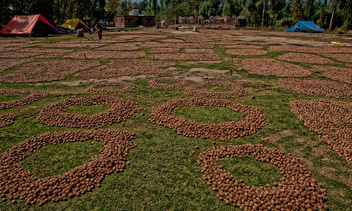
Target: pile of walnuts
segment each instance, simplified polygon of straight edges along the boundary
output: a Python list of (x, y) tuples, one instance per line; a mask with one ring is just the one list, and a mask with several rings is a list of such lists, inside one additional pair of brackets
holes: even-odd
[(158, 42), (147, 42), (149, 43), (145, 43), (141, 44), (141, 47), (148, 47), (152, 48), (156, 47), (171, 48), (185, 48), (202, 49), (212, 49), (214, 48), (214, 44), (210, 43), (162, 43), (162, 44)]
[[(226, 204), (230, 204), (243, 210), (323, 210), (329, 208), (323, 204), (327, 199), (326, 190), (312, 178), (310, 173), (304, 165), (300, 161), (289, 154), (287, 155), (274, 148), (267, 148), (260, 145), (254, 145), (249, 144), (237, 146), (227, 146), (213, 147), (205, 150), (199, 157), (198, 164), (202, 166), (203, 178), (209, 181), (208, 184), (212, 186), (214, 190), (219, 191), (217, 196), (220, 200), (224, 200)], [(269, 184), (265, 187), (259, 187), (246, 185), (242, 180), (236, 180), (231, 173), (225, 170), (217, 161), (226, 158), (240, 157), (246, 155), (253, 157), (257, 161), (270, 163), (280, 168), (280, 172), (283, 176), (278, 183)]]
[(208, 54), (204, 54), (186, 53), (176, 53), (172, 54), (154, 54), (153, 53), (152, 58), (159, 60), (175, 60), (200, 61), (216, 61), (220, 60), (220, 58), (216, 53)]
[[(106, 94), (121, 94), (129, 91), (135, 88), (137, 86), (133, 83), (125, 82), (109, 82), (107, 83), (102, 83), (94, 84), (88, 87), (87, 89), (87, 93)], [(123, 88), (121, 89), (114, 89), (102, 88), (100, 87), (105, 87), (107, 86), (123, 86)]]
[(226, 53), (232, 55), (244, 56), (251, 55), (266, 55), (267, 53), (267, 51), (265, 50), (256, 49), (244, 48), (239, 48), (237, 49), (233, 48), (229, 48), (231, 49), (227, 49)]
[(187, 53), (198, 54), (216, 54), (214, 50), (212, 49), (184, 49), (183, 53)]
[(342, 62), (352, 62), (352, 54), (333, 54), (329, 53), (331, 54), (320, 54), (323, 56), (335, 59)]
[(144, 52), (140, 51), (79, 51), (81, 52), (76, 52), (66, 55), (65, 58), (84, 59), (133, 59), (142, 58), (146, 56), (146, 54)]
[(323, 76), (331, 79), (336, 80), (347, 83), (352, 84), (352, 69), (350, 68), (339, 67), (329, 66), (314, 66), (314, 68), (320, 71), (321, 71)]
[(281, 79), (279, 80), (280, 86), (281, 86), (300, 94), (313, 95), (340, 98), (351, 97), (352, 95), (352, 90), (349, 86), (341, 84), (336, 82), (323, 80), (306, 80), (294, 79), (288, 78), (290, 79)]
[(312, 74), (311, 73), (310, 71), (298, 65), (288, 63), (279, 61), (272, 59), (250, 58), (252, 59), (246, 59), (242, 61), (243, 65), (244, 68), (250, 72), (248, 73), (266, 76), (290, 77), (306, 77)]
[[(189, 84), (190, 82), (188, 80), (184, 80), (175, 78), (167, 77), (163, 77), (165, 78), (156, 78), (149, 81), (148, 82), (150, 86), (150, 87), (155, 88), (181, 88)], [(175, 84), (167, 84), (159, 83), (164, 81), (173, 81), (177, 83)]]
[(4, 70), (18, 65), (29, 62), (31, 60), (27, 59), (1, 59), (0, 62), (0, 72), (2, 72)]
[(84, 41), (80, 42), (74, 41), (75, 42), (69, 41), (65, 42), (61, 42), (53, 44), (47, 45), (48, 44), (43, 45), (43, 47), (58, 48), (85, 48), (83, 49), (90, 48), (96, 48), (104, 46), (105, 45), (100, 43), (94, 42)]
[(328, 64), (335, 63), (329, 59), (321, 57), (321, 56), (315, 54), (297, 53), (287, 53), (282, 55), (277, 59), (290, 62), (295, 62), (313, 64)]
[(98, 50), (101, 51), (99, 50), (106, 51), (127, 51), (136, 50), (140, 48), (135, 45), (137, 44), (131, 43), (114, 43), (116, 44), (112, 44), (101, 48), (96, 49)]
[(324, 99), (319, 99), (317, 100), (301, 100), (290, 102), (292, 112), (296, 114), (299, 119), (304, 122), (305, 126), (309, 127), (313, 131), (319, 134), (318, 138), (322, 141), (328, 142), (330, 148), (334, 150), (343, 158), (350, 164), (352, 165), (352, 129), (350, 126), (352, 123), (352, 103), (348, 102), (335, 101)]
[(323, 53), (321, 52), (328, 53), (339, 53), (343, 54), (348, 53), (352, 53), (352, 48), (341, 47), (337, 48), (333, 47), (316, 47), (308, 46), (310, 47), (304, 46), (285, 45), (283, 46), (270, 46), (270, 50), (273, 51), (284, 51), (295, 52), (314, 53)]
[[(199, 97), (205, 97), (224, 98), (235, 98), (243, 96), (247, 94), (247, 92), (241, 85), (234, 83), (223, 81), (206, 81), (196, 84), (188, 85), (190, 86), (185, 87), (185, 94), (186, 94)], [(203, 91), (198, 88), (205, 87), (206, 86), (220, 86), (232, 88), (233, 90), (229, 92), (217, 92)]]
[(149, 52), (152, 53), (178, 53), (180, 50), (180, 48), (160, 48), (154, 47), (150, 49)]
[(128, 76), (151, 75), (156, 75), (165, 73), (168, 71), (163, 67), (167, 67), (175, 65), (175, 63), (155, 61), (143, 60), (115, 60), (103, 66), (98, 67), (89, 71), (82, 72), (75, 75), (84, 79), (103, 79), (116, 78), (124, 76)]
[(39, 62), (33, 63), (29, 63), (22, 66), (19, 70), (0, 76), (0, 81), (6, 82), (25, 83), (47, 82), (57, 80), (62, 80), (69, 75), (76, 72), (92, 67), (100, 65), (100, 62), (95, 60), (83, 61), (85, 60), (73, 60), (75, 61), (67, 60), (60, 60), (62, 61)]
[[(174, 130), (179, 134), (189, 137), (209, 138), (213, 140), (218, 140), (222, 141), (243, 136), (254, 134), (262, 127), (266, 125), (265, 116), (259, 109), (243, 105), (233, 101), (213, 99), (197, 98), (189, 98), (185, 99), (174, 99), (158, 107), (152, 108), (149, 121), (156, 124), (165, 126)], [(224, 122), (217, 124), (205, 124), (172, 115), (172, 112), (184, 106), (209, 106), (226, 107), (235, 112), (239, 112), (246, 116), (245, 120), (228, 122)]]
[[(53, 201), (55, 202), (65, 200), (71, 197), (78, 196), (93, 189), (101, 183), (105, 176), (114, 172), (122, 172), (126, 165), (126, 159), (129, 150), (135, 146), (132, 141), (134, 134), (130, 132), (122, 131), (118, 129), (112, 130), (93, 130), (89, 131), (83, 130), (78, 131), (50, 132), (34, 136), (8, 149), (0, 155), (0, 198), (4, 201), (8, 199), (13, 202), (17, 199), (25, 200), (27, 205), (37, 203), (40, 205), (48, 201)], [(52, 176), (41, 178), (34, 176), (28, 171), (24, 171), (21, 166), (20, 161), (35, 151), (46, 145), (91, 140), (104, 142), (104, 147), (100, 150), (99, 155), (92, 157), (91, 161), (86, 163), (60, 175)]]
[[(49, 105), (43, 108), (37, 116), (37, 120), (43, 124), (51, 126), (68, 127), (75, 128), (90, 127), (100, 127), (111, 124), (120, 122), (132, 116), (136, 112), (140, 109), (134, 102), (120, 98), (115, 97), (111, 96), (88, 96), (84, 97), (79, 97), (69, 98)], [(99, 105), (106, 104), (112, 107), (103, 112), (93, 115), (80, 115), (68, 113), (65, 112), (65, 109), (70, 106), (75, 105), (87, 106), (92, 105)]]
[(0, 115), (0, 128), (13, 124), (16, 117), (15, 115), (9, 114), (2, 114), (4, 115)]
[(46, 95), (47, 94), (43, 91), (29, 90), (14, 90), (4, 89), (0, 89), (0, 95), (28, 95), (28, 96), (18, 100), (9, 101), (5, 102), (0, 102), (0, 110), (2, 110), (12, 108), (16, 106), (23, 106), (31, 103), (40, 99)]
[(2, 51), (4, 52), (0, 52), (0, 58), (4, 58), (17, 59), (29, 58), (34, 57), (40, 55), (44, 54), (43, 53), (37, 52), (26, 52), (10, 51)]

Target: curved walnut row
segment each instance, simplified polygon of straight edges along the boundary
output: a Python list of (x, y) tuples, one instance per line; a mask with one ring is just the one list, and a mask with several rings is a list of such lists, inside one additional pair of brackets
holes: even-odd
[[(327, 199), (326, 191), (312, 178), (310, 173), (304, 165), (297, 159), (274, 148), (266, 148), (261, 145), (249, 145), (213, 147), (205, 150), (199, 157), (198, 164), (202, 166), (203, 178), (209, 181), (207, 185), (212, 185), (213, 189), (220, 192), (216, 195), (220, 200), (224, 200), (226, 204), (230, 204), (243, 210), (320, 210), (327, 209), (327, 206), (323, 204)], [(251, 186), (244, 184), (243, 180), (236, 180), (231, 173), (225, 170), (217, 161), (226, 158), (232, 158), (241, 156), (246, 155), (253, 157), (257, 161), (270, 163), (280, 168), (280, 172), (283, 176), (279, 183), (275, 183), (266, 187), (261, 187)]]
[(340, 98), (351, 97), (352, 95), (352, 90), (349, 86), (340, 84), (336, 82), (331, 81), (315, 80), (311, 80), (289, 79), (280, 79), (279, 81), (281, 86), (300, 94), (313, 95)]
[[(163, 77), (165, 78), (156, 78), (149, 81), (148, 82), (150, 86), (150, 87), (155, 88), (181, 88), (189, 84), (190, 82), (188, 80), (184, 80), (175, 78), (167, 77)], [(175, 84), (167, 84), (159, 83), (163, 81), (173, 81), (177, 83)]]
[(18, 100), (16, 100), (5, 102), (0, 102), (0, 110), (8, 109), (17, 106), (23, 106), (31, 103), (40, 99), (46, 95), (47, 94), (43, 91), (29, 90), (14, 90), (4, 89), (0, 89), (0, 95), (28, 95), (28, 96)]
[(95, 60), (84, 61), (82, 60), (63, 60), (61, 61), (39, 62), (24, 64), (19, 70), (0, 76), (0, 81), (12, 83), (26, 83), (47, 82), (57, 80), (62, 80), (69, 75), (76, 72), (89, 68), (100, 65), (100, 62)]
[(305, 77), (311, 75), (310, 71), (298, 65), (293, 64), (279, 61), (272, 59), (256, 59), (250, 58), (252, 59), (246, 59), (242, 62), (245, 69), (249, 71), (249, 73), (254, 74), (266, 76), (291, 77)]
[[(233, 101), (212, 99), (194, 98), (190, 98), (188, 99), (174, 99), (161, 106), (153, 108), (150, 115), (151, 119), (149, 121), (156, 124), (165, 126), (174, 130), (179, 134), (189, 137), (209, 138), (213, 140), (221, 140), (221, 141), (242, 136), (250, 135), (255, 133), (266, 124), (265, 120), (265, 116), (259, 109), (239, 104)], [(246, 118), (240, 121), (225, 122), (217, 124), (205, 124), (172, 115), (172, 112), (184, 106), (209, 106), (226, 107), (233, 111), (242, 113)]]
[[(132, 140), (134, 133), (118, 130), (96, 130), (88, 131), (82, 130), (80, 131), (48, 132), (41, 135), (34, 136), (7, 150), (0, 155), (0, 196), (3, 201), (7, 199), (12, 200), (18, 199), (25, 200), (27, 204), (33, 204), (35, 203), (42, 204), (48, 201), (61, 201), (74, 196), (78, 196), (93, 189), (102, 182), (105, 176), (114, 172), (121, 172), (125, 168), (127, 155), (129, 150), (134, 147)], [(21, 160), (28, 156), (34, 151), (46, 145), (89, 140), (91, 139), (103, 142), (105, 146), (100, 150), (99, 155), (92, 157), (91, 161), (86, 163), (60, 175), (52, 176), (41, 178), (34, 176), (29, 172), (22, 169), (19, 163)]]
[(294, 101), (290, 102), (292, 112), (296, 114), (299, 119), (304, 122), (305, 125), (310, 128), (310, 130), (315, 132), (319, 134), (318, 139), (328, 143), (330, 148), (334, 150), (343, 158), (350, 164), (352, 165), (352, 129), (350, 126), (352, 123), (352, 102), (347, 102), (335, 101), (324, 99), (317, 100), (304, 100)]
[[(47, 106), (42, 109), (37, 117), (37, 120), (42, 123), (50, 126), (69, 127), (77, 128), (86, 127), (101, 127), (107, 125), (120, 122), (132, 116), (136, 112), (140, 109), (134, 102), (120, 98), (115, 97), (111, 96), (87, 96), (85, 97), (69, 98)], [(75, 105), (87, 106), (94, 105), (100, 105), (103, 104), (112, 106), (104, 112), (93, 115), (80, 115), (68, 113), (65, 113), (65, 109), (70, 106)]]
[(4, 115), (0, 115), (0, 128), (3, 127), (13, 124), (16, 117), (15, 115), (9, 114), (2, 114)]
[(347, 83), (352, 84), (352, 68), (348, 68), (331, 66), (314, 66), (314, 68), (320, 71), (321, 71), (323, 76), (331, 79), (336, 80)]
[(287, 53), (278, 57), (279, 61), (280, 60), (291, 62), (295, 62), (313, 64), (330, 64), (335, 63), (329, 59), (321, 57), (321, 56), (313, 54), (301, 53)]
[[(88, 93), (107, 94), (121, 94), (129, 91), (135, 88), (137, 86), (133, 83), (125, 82), (107, 82), (109, 83), (104, 83), (94, 84), (88, 87), (87, 91)], [(121, 89), (114, 89), (102, 88), (100, 87), (105, 87), (107, 86), (123, 86), (123, 88)]]
[(265, 50), (258, 49), (244, 48), (229, 48), (231, 49), (227, 49), (226, 53), (232, 55), (244, 56), (249, 55), (266, 55), (268, 52)]
[[(206, 81), (201, 83), (192, 85), (185, 87), (185, 94), (186, 94), (199, 97), (206, 97), (225, 98), (235, 98), (243, 96), (247, 94), (247, 92), (241, 85), (234, 83), (223, 81)], [(233, 90), (229, 92), (216, 92), (204, 91), (198, 89), (206, 86), (220, 86), (232, 88)]]

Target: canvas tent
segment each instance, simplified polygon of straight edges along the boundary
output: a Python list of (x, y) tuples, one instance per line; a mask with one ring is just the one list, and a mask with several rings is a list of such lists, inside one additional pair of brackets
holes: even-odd
[(90, 28), (79, 19), (67, 19), (65, 23), (61, 24), (60, 27), (65, 29), (72, 30), (76, 30), (82, 28), (86, 31), (90, 29)]
[(35, 14), (37, 15), (15, 15), (3, 28), (0, 32), (1, 35), (27, 35), (42, 36), (46, 36), (49, 34), (56, 34), (60, 33), (57, 29), (48, 22), (44, 17), (39, 14)]
[(284, 31), (291, 32), (306, 32), (310, 33), (317, 32), (321, 32), (325, 31), (324, 29), (320, 28), (312, 21), (301, 21), (299, 20), (294, 27), (290, 28), (291, 29), (287, 29)]

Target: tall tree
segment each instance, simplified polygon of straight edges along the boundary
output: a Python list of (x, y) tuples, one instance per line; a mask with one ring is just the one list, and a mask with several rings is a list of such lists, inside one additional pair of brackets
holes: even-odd
[(329, 4), (331, 12), (331, 16), (330, 21), (329, 30), (332, 30), (333, 24), (333, 22), (334, 18), (338, 3), (337, 0), (330, 0)]
[(303, 15), (302, 10), (302, 0), (291, 0), (293, 1), (292, 4), (291, 8), (292, 14), (294, 21), (298, 21), (298, 20), (302, 19)]
[(314, 1), (316, 0), (305, 0), (304, 9), (304, 17), (308, 20), (312, 19), (312, 17), (314, 14)]
[(352, 28), (352, 0), (346, 0), (346, 1), (343, 7), (342, 13), (344, 17), (345, 21), (344, 24), (347, 28), (347, 29), (351, 30)]

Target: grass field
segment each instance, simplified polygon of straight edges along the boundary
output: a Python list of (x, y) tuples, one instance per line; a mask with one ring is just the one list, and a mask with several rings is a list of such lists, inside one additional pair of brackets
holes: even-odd
[[(0, 210), (240, 210), (217, 199), (216, 193), (202, 177), (201, 167), (197, 164), (198, 156), (206, 148), (223, 145), (262, 144), (267, 147), (274, 147), (299, 159), (307, 166), (313, 177), (326, 189), (328, 198), (325, 204), (332, 210), (352, 210), (352, 167), (325, 143), (319, 142), (315, 133), (311, 132), (290, 110), (289, 102), (294, 100), (327, 98), (297, 94), (280, 87), (278, 83), (279, 78), (274, 76), (268, 77), (250, 74), (242, 68), (241, 61), (246, 58), (276, 58), (284, 52), (271, 52), (263, 56), (233, 56), (226, 54), (225, 45), (217, 44), (214, 49), (221, 58), (221, 64), (210, 64), (185, 61), (172, 61), (177, 63), (174, 70), (156, 77), (167, 77), (194, 78), (204, 73), (189, 72), (189, 69), (195, 67), (222, 70), (224, 78), (211, 77), (202, 80), (225, 80), (242, 85), (249, 93), (244, 97), (227, 99), (260, 109), (266, 116), (267, 125), (262, 128), (255, 134), (225, 141), (215, 141), (208, 139), (183, 137), (171, 129), (148, 122), (151, 107), (159, 106), (173, 99), (193, 97), (185, 94), (182, 89), (172, 89), (150, 88), (148, 83), (154, 76), (122, 79), (136, 84), (136, 88), (128, 92), (116, 96), (136, 102), (143, 110), (125, 121), (101, 128), (116, 128), (136, 133), (133, 141), (137, 146), (129, 151), (127, 158), (128, 164), (123, 172), (113, 173), (105, 177), (100, 186), (82, 195), (59, 202), (48, 202), (43, 205), (26, 205), (24, 200), (17, 200), (14, 204), (9, 200), (0, 203)], [(43, 90), (48, 93), (45, 97), (28, 105), (15, 107), (10, 109), (0, 110), (0, 114), (10, 113), (18, 116), (13, 124), (0, 129), (0, 153), (32, 136), (49, 131), (88, 130), (83, 128), (49, 127), (40, 123), (35, 119), (40, 110), (47, 105), (74, 96), (87, 96), (86, 89), (94, 81), (83, 81), (72, 74), (62, 81), (46, 82), (35, 84), (0, 83), (0, 89), (24, 89)], [(21, 161), (23, 169), (40, 178), (57, 175), (90, 161), (91, 156), (96, 155), (103, 146), (101, 142), (87, 140), (87, 141), (44, 146)], [(259, 162), (248, 156), (242, 158), (226, 159), (220, 163), (237, 179), (243, 179), (246, 185), (262, 186), (280, 181), (281, 175), (278, 167), (271, 164)], [(207, 124), (231, 121), (239, 121), (245, 117), (226, 108), (214, 107), (182, 107), (172, 114)], [(108, 104), (95, 106), (69, 106), (66, 112), (84, 115), (91, 115), (102, 112), (109, 108)], [(40, 42), (46, 44), (78, 39), (73, 35), (65, 35), (61, 37), (37, 38)], [(226, 87), (214, 86), (201, 89), (216, 92), (232, 91)], [(0, 95), (0, 102), (16, 100), (25, 96)], [(122, 33), (108, 33), (102, 38), (107, 40), (135, 32)], [(306, 78), (328, 80), (316, 72)], [(19, 69), (20, 65), (0, 72), (0, 76)], [(171, 39), (176, 36), (165, 31), (153, 33), (169, 35)], [(32, 61), (49, 61), (52, 59), (41, 59), (31, 58)], [(335, 61), (333, 65), (344, 66), (344, 62)], [(343, 99), (330, 99), (351, 102), (351, 98)], [(111, 60), (101, 59), (101, 66)], [(1, 43), (12, 38), (0, 38)], [(173, 81), (163, 81), (167, 84), (173, 84)], [(77, 80), (84, 82), (72, 85)], [(151, 59), (149, 54), (143, 59)], [(314, 65), (302, 65), (310, 68)], [(229, 69), (234, 69), (231, 76)], [(147, 52), (147, 47), (141, 50)], [(210, 35), (206, 31), (204, 36)], [(300, 39), (296, 37), (287, 39)]]

